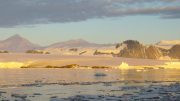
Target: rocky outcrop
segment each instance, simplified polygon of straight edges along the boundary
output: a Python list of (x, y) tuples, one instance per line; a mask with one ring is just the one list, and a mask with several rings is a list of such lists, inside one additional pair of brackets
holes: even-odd
[(122, 43), (127, 45), (127, 47), (126, 47), (120, 51), (121, 52), (117, 55), (120, 57), (133, 58), (138, 58), (153, 59), (159, 59), (162, 55), (161, 51), (159, 50), (160, 49), (154, 46), (151, 46), (147, 47), (143, 45), (137, 41), (133, 40), (129, 40), (125, 41)]
[(149, 59), (157, 59), (163, 56), (163, 55), (160, 49), (154, 46), (148, 46), (150, 47), (146, 48), (146, 57)]
[(171, 58), (180, 59), (180, 44), (176, 45), (174, 45), (169, 51), (169, 55)]

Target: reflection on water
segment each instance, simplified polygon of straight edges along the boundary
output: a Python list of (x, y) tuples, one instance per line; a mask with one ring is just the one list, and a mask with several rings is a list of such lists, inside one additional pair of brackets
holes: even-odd
[[(34, 69), (31, 68), (27, 69), (0, 69), (0, 85), (17, 85), (24, 84), (33, 83), (36, 81), (41, 81), (45, 83), (49, 83), (66, 82), (66, 83), (71, 82), (96, 82), (103, 81), (101, 82), (120, 81), (132, 81), (130, 80), (139, 81), (180, 81), (180, 70), (172, 69), (163, 69), (155, 70), (155, 69), (144, 71), (128, 70), (110, 69), (104, 70), (106, 69)], [(99, 77), (93, 76), (97, 73), (103, 73), (107, 75), (108, 76)]]

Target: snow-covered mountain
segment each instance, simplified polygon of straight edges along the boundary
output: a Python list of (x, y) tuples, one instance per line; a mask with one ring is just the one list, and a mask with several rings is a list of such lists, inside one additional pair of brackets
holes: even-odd
[(180, 44), (180, 40), (163, 40), (158, 43), (156, 44), (159, 45), (173, 45)]
[(172, 46), (176, 45), (180, 45), (180, 40), (163, 40), (161, 41), (157, 43), (156, 42), (156, 46), (164, 49), (168, 49), (172, 48)]
[(31, 43), (30, 41), (18, 35), (13, 35), (15, 36), (12, 36), (5, 40), (0, 41), (0, 50), (14, 51), (19, 52), (26, 51), (27, 50), (36, 49), (40, 47), (39, 45)]

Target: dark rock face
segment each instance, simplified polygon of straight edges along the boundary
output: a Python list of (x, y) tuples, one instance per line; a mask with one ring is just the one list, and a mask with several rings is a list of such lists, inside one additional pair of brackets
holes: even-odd
[(135, 58), (145, 58), (146, 57), (145, 54), (145, 47), (142, 47), (144, 46), (137, 41), (132, 40), (128, 40), (126, 41), (125, 41), (122, 43), (127, 45), (127, 47), (126, 47), (122, 50), (120, 51), (119, 55), (120, 57)]
[(160, 48), (158, 49), (162, 52), (163, 56), (168, 56), (169, 54), (169, 50), (167, 49)]
[(137, 58), (152, 59), (159, 59), (159, 58), (164, 56), (168, 56), (173, 59), (180, 59), (180, 44), (175, 45), (170, 49), (169, 50), (167, 49), (159, 48), (155, 46), (152, 45), (147, 47), (147, 46), (142, 45), (140, 42), (133, 40), (129, 40), (125, 41), (121, 44), (126, 44), (127, 46), (118, 53), (120, 54), (114, 55), (120, 57), (133, 58)]
[(163, 56), (162, 52), (159, 50), (160, 49), (154, 46), (149, 46), (146, 50), (146, 57), (149, 59), (157, 59)]
[(125, 41), (122, 43), (127, 45), (128, 46), (123, 49), (123, 51), (122, 49), (118, 55), (120, 57), (134, 58), (138, 58), (153, 59), (157, 59), (161, 57), (162, 55), (161, 51), (156, 47), (155, 46), (151, 46), (147, 47), (143, 45), (137, 41), (133, 40), (129, 40)]
[(174, 45), (169, 51), (169, 56), (172, 58), (180, 59), (180, 45)]
[(123, 43), (127, 45), (128, 48), (132, 49), (133, 48), (138, 48), (136, 47), (141, 46), (140, 42), (139, 42), (135, 40), (127, 40), (123, 42)]

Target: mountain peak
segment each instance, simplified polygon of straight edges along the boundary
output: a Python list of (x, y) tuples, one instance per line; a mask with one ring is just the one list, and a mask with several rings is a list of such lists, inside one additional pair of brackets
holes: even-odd
[(23, 38), (18, 34), (16, 34), (12, 36), (11, 37), (19, 38)]
[(0, 50), (16, 51), (24, 51), (32, 49), (39, 48), (40, 46), (30, 42), (30, 41), (24, 38), (17, 34), (14, 35), (8, 38), (7, 39), (0, 42)]
[(22, 37), (18, 34), (16, 34), (11, 37)]
[(22, 37), (18, 34), (16, 34), (12, 36), (5, 40), (24, 40), (26, 39)]

